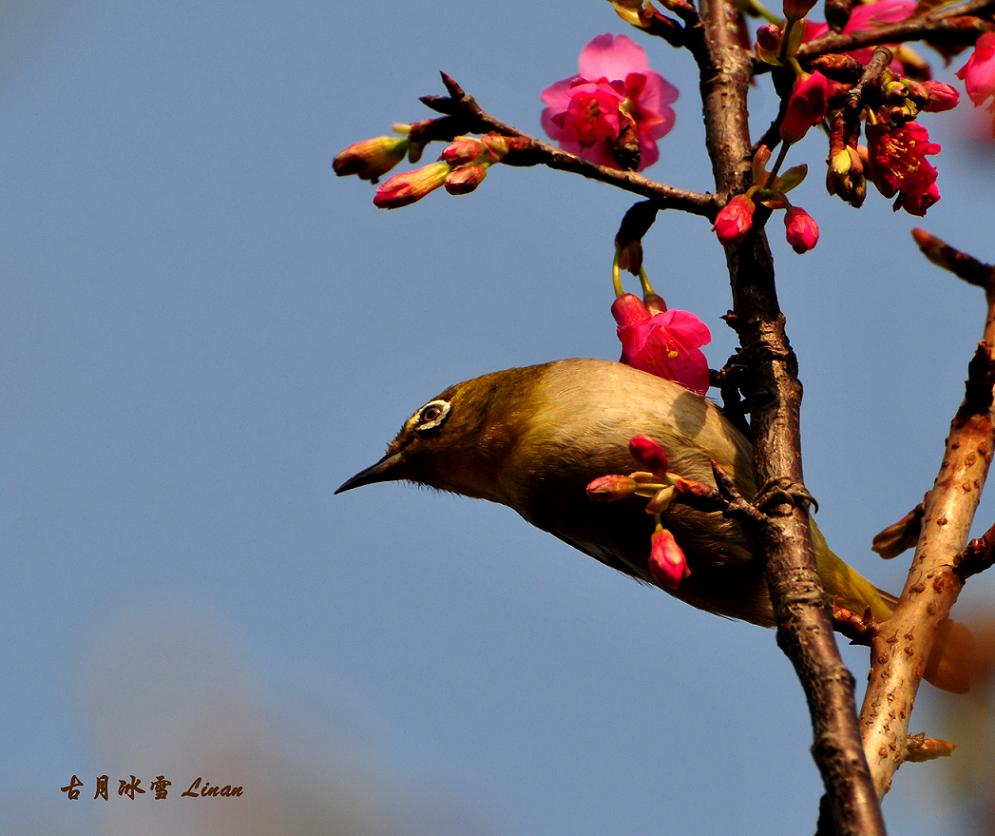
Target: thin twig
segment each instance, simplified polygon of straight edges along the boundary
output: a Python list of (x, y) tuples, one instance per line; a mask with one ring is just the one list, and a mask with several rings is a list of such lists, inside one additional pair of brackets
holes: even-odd
[(522, 132), (488, 113), (448, 74), (442, 73), (442, 80), (449, 94), (445, 97), (427, 96), (422, 98), (423, 104), (458, 120), (459, 133), (497, 133), (519, 140), (502, 160), (502, 164), (521, 166), (545, 165), (550, 168), (578, 174), (651, 199), (662, 209), (678, 209), (713, 220), (724, 201), (715, 195), (684, 190), (652, 180), (636, 173), (594, 163), (552, 146)]
[[(957, 18), (979, 15), (995, 6), (995, 0), (971, 0), (965, 3), (896, 23), (879, 26), (872, 29), (845, 34), (828, 34), (804, 44), (798, 50), (797, 57), (801, 62), (823, 54), (843, 52), (884, 44), (913, 41), (945, 34), (956, 34), (964, 32), (965, 28)], [(965, 34), (966, 43), (970, 43), (980, 32), (975, 28), (971, 37), (970, 26)]]

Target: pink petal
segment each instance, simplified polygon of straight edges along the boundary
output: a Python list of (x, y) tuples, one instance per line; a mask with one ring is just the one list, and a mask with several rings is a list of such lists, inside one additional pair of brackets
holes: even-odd
[(579, 77), (576, 76), (558, 81), (543, 90), (540, 96), (541, 100), (552, 108), (558, 110), (566, 110), (569, 105), (570, 97), (569, 92), (571, 87)]
[(708, 344), (711, 340), (711, 334), (706, 324), (691, 312), (679, 309), (670, 309), (662, 315), (661, 323), (685, 346), (695, 348)]
[(628, 73), (648, 70), (649, 64), (645, 51), (625, 35), (613, 36), (610, 32), (596, 37), (584, 47), (579, 57), (578, 66), (580, 75), (587, 79), (594, 80), (605, 78), (611, 80), (623, 80)]
[(645, 79), (644, 85), (638, 96), (638, 104), (640, 108), (659, 113), (670, 109), (665, 107), (679, 98), (679, 90), (656, 72), (649, 71), (642, 74)]
[(987, 33), (977, 40), (974, 52), (966, 64), (957, 72), (957, 76), (965, 81), (965, 87), (970, 98), (976, 106), (980, 106), (987, 98), (995, 93), (995, 33)]
[[(641, 171), (659, 160), (659, 151), (653, 134), (647, 133), (639, 132), (638, 136), (638, 140), (640, 151), (640, 157), (637, 171)], [(669, 126), (664, 132), (669, 131)]]
[[(561, 141), (565, 135), (562, 125), (562, 116), (565, 114), (561, 111), (557, 111), (551, 108), (547, 108), (542, 111), (541, 118), (541, 123), (544, 130), (549, 137), (555, 140)], [(561, 117), (557, 122), (556, 118), (557, 116)]]
[(847, 24), (844, 28), (844, 33), (867, 30), (879, 25), (900, 22), (912, 15), (916, 6), (915, 0), (878, 0), (878, 2), (856, 6), (851, 14)]

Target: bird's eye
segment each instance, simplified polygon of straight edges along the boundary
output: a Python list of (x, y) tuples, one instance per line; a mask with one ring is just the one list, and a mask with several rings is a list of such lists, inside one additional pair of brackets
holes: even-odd
[(415, 430), (420, 431), (426, 431), (437, 427), (443, 423), (447, 416), (450, 410), (450, 403), (444, 400), (436, 400), (430, 402), (421, 408), (417, 414)]

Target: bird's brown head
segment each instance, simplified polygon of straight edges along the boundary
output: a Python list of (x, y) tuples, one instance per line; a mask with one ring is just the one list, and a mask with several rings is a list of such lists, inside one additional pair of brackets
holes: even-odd
[(534, 366), (496, 372), (451, 386), (416, 410), (406, 421), (379, 461), (350, 478), (337, 489), (337, 493), (381, 481), (406, 480), (466, 495), (502, 501), (500, 484), (503, 463), (528, 424), (530, 396), (544, 367)]

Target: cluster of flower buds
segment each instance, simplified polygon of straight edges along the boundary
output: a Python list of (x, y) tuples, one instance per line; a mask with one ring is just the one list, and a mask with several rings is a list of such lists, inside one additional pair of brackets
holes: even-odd
[(726, 245), (735, 245), (741, 242), (751, 230), (757, 205), (761, 205), (771, 210), (783, 210), (787, 241), (796, 252), (801, 254), (813, 248), (819, 240), (819, 229), (814, 219), (803, 209), (790, 203), (786, 194), (799, 185), (807, 175), (807, 166), (803, 164), (790, 168), (781, 175), (768, 171), (767, 167), (771, 154), (767, 146), (761, 146), (754, 156), (752, 171), (754, 183), (745, 193), (733, 196), (717, 215), (713, 228), (720, 242)]
[[(466, 194), (476, 189), (485, 178), (489, 167), (501, 161), (513, 146), (522, 142), (519, 138), (490, 133), (481, 137), (459, 136), (450, 141), (436, 162), (392, 176), (377, 188), (373, 203), (380, 208), (398, 208), (415, 202), (442, 186), (452, 195)], [(374, 183), (408, 154), (410, 162), (417, 162), (425, 144), (412, 141), (408, 135), (398, 138), (385, 136), (359, 142), (347, 148), (335, 157), (332, 168), (341, 176), (355, 174)], [(400, 134), (412, 128), (408, 125), (400, 125), (395, 128)]]
[[(805, 0), (784, 0), (785, 26), (769, 25), (759, 28), (755, 51), (768, 64), (792, 68), (798, 76), (778, 129), (784, 143), (798, 142), (814, 124), (828, 123), (829, 151), (826, 181), (829, 192), (858, 207), (866, 198), (868, 180), (887, 198), (895, 198), (894, 208), (922, 216), (940, 197), (936, 168), (925, 159), (941, 150), (930, 138), (926, 129), (915, 121), (919, 114), (949, 110), (958, 104), (958, 91), (950, 85), (928, 79), (929, 68), (916, 54), (904, 46), (876, 53), (866, 47), (846, 54), (824, 55), (814, 61), (815, 72), (805, 74), (795, 57), (801, 45), (825, 35), (830, 27), (804, 19), (814, 4)], [(913, 0), (882, 0), (845, 9), (833, 29), (851, 33), (905, 20), (918, 8)], [(969, 94), (987, 85), (988, 95), (995, 97), (995, 33), (990, 33), (990, 65), (986, 73), (969, 70), (986, 48), (983, 34), (969, 63), (957, 74), (968, 79)], [(811, 248), (814, 226), (792, 211), (785, 218), (790, 244), (798, 251)], [(733, 240), (746, 223), (743, 203), (731, 207), (717, 231), (724, 240)], [(859, 144), (862, 124), (867, 144)]]
[(675, 495), (676, 485), (689, 483), (683, 477), (668, 471), (669, 462), (665, 447), (647, 436), (634, 436), (629, 443), (629, 451), (640, 469), (626, 475), (610, 474), (596, 478), (587, 485), (587, 493), (590, 499), (601, 502), (614, 502), (633, 496), (647, 498), (646, 512), (655, 516), (655, 528), (651, 538), (648, 573), (655, 582), (666, 589), (675, 590), (691, 572), (684, 553), (669, 530), (663, 526), (661, 516), (669, 507)]
[(374, 204), (380, 208), (397, 208), (414, 203), (441, 186), (452, 195), (462, 195), (474, 191), (483, 181), (490, 166), (499, 162), (507, 155), (512, 139), (495, 133), (491, 133), (479, 138), (468, 136), (458, 136), (443, 149), (438, 162), (432, 163), (420, 169), (400, 173), (391, 177), (378, 188), (374, 197)]

